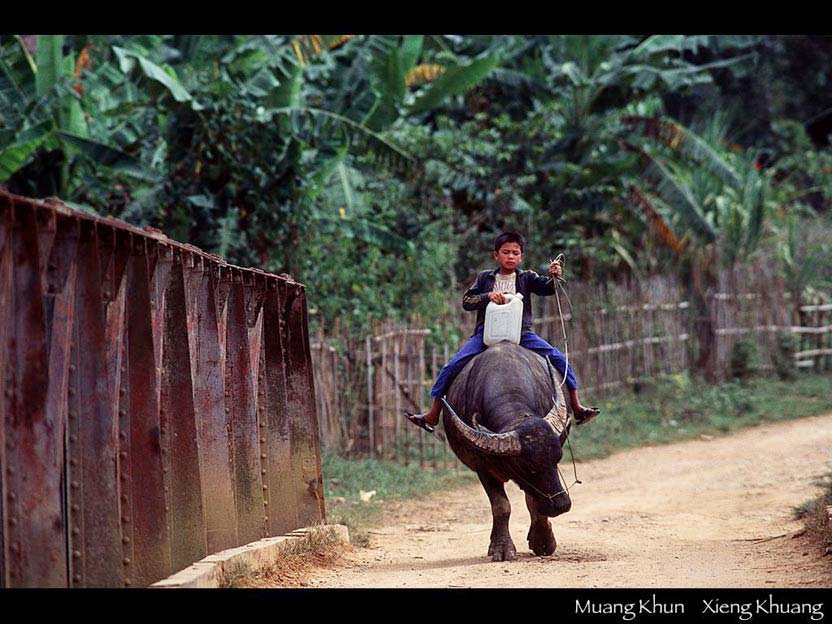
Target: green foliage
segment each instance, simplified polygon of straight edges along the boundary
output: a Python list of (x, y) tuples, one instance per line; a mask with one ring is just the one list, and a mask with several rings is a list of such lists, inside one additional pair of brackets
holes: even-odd
[(752, 338), (745, 337), (737, 340), (732, 347), (729, 370), (732, 378), (740, 380), (746, 380), (758, 372), (760, 364), (759, 357), (756, 341)]
[(785, 381), (789, 381), (794, 380), (797, 376), (797, 368), (795, 364), (794, 356), (797, 351), (798, 346), (798, 342), (795, 336), (789, 333), (782, 333), (777, 335), (777, 344), (772, 357), (775, 370), (779, 378)]
[[(383, 502), (399, 499), (426, 496), (436, 491), (476, 482), (475, 474), (464, 468), (458, 472), (446, 470), (427, 470), (416, 465), (404, 465), (397, 462), (372, 459), (347, 459), (325, 452), (322, 457), (322, 472), (324, 484), (324, 494), (328, 504), (329, 522), (345, 524), (352, 529), (361, 530), (376, 521)], [(376, 494), (365, 503), (360, 499), (361, 490), (368, 492), (375, 490)]]
[[(459, 293), (477, 270), (490, 266), (490, 243), (501, 229), (520, 229), (529, 241), (525, 266), (541, 270), (552, 254), (565, 251), (573, 279), (605, 279), (681, 267), (731, 265), (755, 253), (776, 251), (794, 293), (820, 293), (830, 285), (825, 218), (832, 186), (832, 154), (813, 143), (799, 119), (809, 119), (813, 138), (829, 102), (820, 86), (828, 79), (806, 54), (832, 55), (828, 42), (820, 38), (671, 35), (626, 36), (354, 35), (54, 35), (34, 37), (0, 35), (0, 184), (28, 196), (56, 196), (141, 225), (151, 225), (236, 262), (290, 273), (309, 284), (315, 322), (365, 328), (376, 320), (422, 315), (443, 341), (456, 341), (442, 320), (458, 308)], [(770, 88), (776, 96), (765, 104), (765, 127), (748, 119), (763, 105), (739, 96)], [(811, 79), (802, 83), (775, 73), (786, 66), (798, 76), (801, 58)], [(418, 66), (420, 79), (407, 79)]]

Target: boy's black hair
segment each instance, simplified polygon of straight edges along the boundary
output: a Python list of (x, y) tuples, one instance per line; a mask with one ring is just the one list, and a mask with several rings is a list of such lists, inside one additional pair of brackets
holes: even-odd
[(519, 244), (522, 253), (524, 251), (525, 241), (524, 237), (520, 234), (516, 232), (504, 232), (495, 239), (494, 246), (494, 251), (498, 251), (503, 244), (510, 242)]

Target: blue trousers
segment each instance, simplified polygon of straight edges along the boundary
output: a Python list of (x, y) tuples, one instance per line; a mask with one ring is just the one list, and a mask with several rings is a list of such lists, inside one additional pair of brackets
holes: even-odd
[[(470, 359), (487, 348), (483, 341), (483, 329), (479, 327), (476, 332), (461, 349), (440, 372), (431, 391), (431, 397), (437, 399), (445, 395), (453, 379), (459, 374)], [(520, 345), (535, 352), (544, 357), (549, 357), (553, 365), (563, 378), (564, 370), (567, 369), (565, 385), (571, 390), (577, 389), (578, 383), (572, 367), (568, 366), (564, 354), (531, 331), (521, 334)]]

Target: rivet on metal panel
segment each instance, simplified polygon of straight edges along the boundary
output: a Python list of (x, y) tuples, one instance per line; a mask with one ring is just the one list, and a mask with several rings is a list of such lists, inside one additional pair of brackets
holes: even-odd
[(80, 511), (80, 506), (77, 504), (72, 504), (71, 507), (72, 511), (76, 511), (74, 512)]
[(261, 475), (266, 475), (267, 473), (267, 471), (265, 470), (261, 470)]
[(72, 535), (77, 537), (78, 536), (80, 535), (80, 530), (78, 527), (74, 527), (72, 530)]
[(268, 489), (268, 486), (264, 484), (262, 487), (262, 488), (264, 491)]
[(74, 550), (73, 553), (73, 558), (78, 559), (82, 558), (81, 557), (81, 552), (78, 550)]
[(170, 510), (170, 507), (166, 505), (165, 508), (165, 510), (166, 512)]
[(74, 467), (77, 467), (78, 463), (78, 460), (74, 458), (70, 459), (70, 465)]
[(124, 585), (127, 587), (131, 586), (131, 582), (130, 579), (125, 579), (124, 581)]
[(264, 506), (268, 506), (269, 503), (267, 503), (269, 502), (264, 500)]
[(122, 542), (125, 544), (129, 544), (130, 542), (130, 538), (126, 536), (125, 536), (122, 538)]
[(132, 561), (128, 558), (124, 558), (123, 560), (123, 564), (125, 565), (129, 565), (131, 562)]
[(77, 575), (73, 575), (73, 582), (78, 583), (80, 583), (82, 579), (80, 575), (76, 574)]
[(169, 470), (168, 468), (163, 468), (163, 473), (166, 474), (170, 471)]
[(68, 413), (70, 419), (74, 419), (76, 416), (75, 412), (74, 411), (70, 411), (69, 414)]
[(128, 517), (124, 516), (122, 516), (121, 520), (123, 524), (129, 524), (130, 520)]
[(126, 388), (122, 388), (124, 387), (120, 388), (120, 392), (119, 390), (121, 396), (125, 396), (127, 391), (126, 392)]
[(229, 414), (231, 410), (229, 409), (231, 408), (227, 407), (225, 409), (225, 413), (228, 414)]
[(7, 470), (7, 474), (10, 475), (14, 475), (15, 473), (15, 468), (12, 466), (8, 466)]
[(8, 496), (8, 500), (13, 502), (14, 501), (17, 499), (16, 494), (13, 492), (9, 492)]
[(76, 481), (74, 481), (71, 483), (71, 487), (74, 489), (76, 489), (80, 487), (80, 483)]
[(75, 434), (71, 434), (70, 437), (70, 441), (74, 443), (77, 442), (77, 435)]
[(261, 421), (259, 424), (259, 427), (263, 428), (265, 427), (265, 423)]
[(125, 481), (127, 480), (127, 476), (124, 474), (120, 475), (120, 481)]
[(70, 387), (69, 390), (69, 396), (75, 396), (76, 392), (75, 388)]
[(261, 459), (265, 460), (266, 458), (267, 460), (267, 455), (265, 454), (261, 454)]
[(265, 444), (266, 442), (265, 438), (260, 438), (260, 442), (261, 444)]
[(170, 490), (171, 489), (167, 486), (166, 486), (163, 488), (165, 492), (169, 492)]
[(121, 497), (122, 502), (127, 503), (128, 501), (129, 500), (127, 495), (125, 494), (124, 493)]
[(125, 409), (120, 409), (119, 412), (119, 416), (124, 417), (125, 417), (127, 413)]
[(9, 521), (10, 526), (14, 527), (18, 523), (16, 518), (10, 518)]
[(119, 433), (119, 436), (120, 440), (125, 441), (126, 441), (127, 437), (126, 432), (123, 432), (123, 431)]
[(77, 367), (73, 364), (70, 364), (69, 367), (69, 371), (71, 372), (75, 372), (76, 368)]
[(161, 409), (159, 411), (160, 415), (165, 415), (166, 413), (166, 412), (165, 408), (159, 408)]
[(119, 454), (119, 455), (122, 459), (126, 459), (128, 455), (127, 451), (121, 451)]

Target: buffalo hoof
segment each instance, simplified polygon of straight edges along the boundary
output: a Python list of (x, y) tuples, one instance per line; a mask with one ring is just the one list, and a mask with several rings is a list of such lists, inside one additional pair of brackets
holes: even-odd
[(547, 519), (544, 523), (536, 523), (531, 525), (527, 538), (529, 546), (534, 554), (538, 556), (548, 556), (553, 554), (557, 547), (557, 543), (551, 528), (551, 524)]
[(515, 559), (516, 555), (516, 549), (514, 544), (510, 537), (507, 537), (506, 539), (491, 543), (488, 552), (488, 556), (491, 556), (492, 562), (510, 561)]

